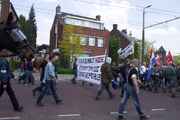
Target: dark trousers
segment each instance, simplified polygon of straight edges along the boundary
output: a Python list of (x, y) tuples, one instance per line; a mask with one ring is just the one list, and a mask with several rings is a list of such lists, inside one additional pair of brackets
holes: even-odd
[(117, 77), (116, 74), (113, 74), (113, 76), (115, 79), (115, 81), (117, 81)]
[(14, 90), (13, 92), (11, 85), (10, 84), (10, 82), (7, 83), (7, 87), (8, 88), (4, 89), (3, 90), (3, 86), (1, 82), (0, 89), (0, 97), (1, 97), (4, 91), (5, 90), (6, 90), (6, 91), (8, 94), (11, 100), (12, 106), (13, 104), (14, 109), (18, 108), (19, 104), (14, 94)]
[(155, 90), (159, 89), (158, 88), (159, 81), (159, 77), (157, 76), (156, 76), (152, 77), (152, 78), (154, 82), (152, 86), (152, 89), (155, 85)]
[(100, 87), (96, 96), (98, 99), (104, 90), (105, 88), (107, 92), (108, 92), (110, 99), (113, 95), (110, 90), (109, 88), (109, 84), (107, 83), (100, 83)]

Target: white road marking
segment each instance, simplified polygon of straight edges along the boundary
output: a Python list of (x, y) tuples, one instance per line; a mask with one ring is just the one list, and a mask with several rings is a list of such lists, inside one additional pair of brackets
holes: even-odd
[(167, 110), (163, 108), (161, 109), (150, 109), (153, 111), (158, 111)]
[(0, 119), (20, 119), (20, 117), (1, 117)]
[(67, 117), (76, 116), (80, 116), (80, 114), (66, 114), (64, 115), (59, 115), (59, 117)]
[[(118, 112), (110, 112), (110, 114), (118, 114)], [(124, 111), (124, 113), (129, 113), (126, 111)]]

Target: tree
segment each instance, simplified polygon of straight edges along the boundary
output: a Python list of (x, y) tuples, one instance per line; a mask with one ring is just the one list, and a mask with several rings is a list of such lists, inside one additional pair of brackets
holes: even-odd
[(111, 59), (113, 60), (111, 61), (116, 63), (118, 61), (119, 57), (118, 53), (117, 52), (120, 48), (120, 39), (118, 36), (117, 39), (114, 35), (113, 37), (110, 37), (109, 42), (109, 57), (113, 58)]
[(63, 49), (61, 46), (60, 51), (60, 68), (69, 68), (68, 64), (69, 66), (68, 61), (68, 56), (64, 56), (63, 54), (65, 54), (62, 49)]
[(86, 39), (83, 34), (83, 32), (81, 28), (83, 27), (79, 26), (75, 26), (75, 25), (72, 21), (71, 23), (73, 24), (68, 24), (62, 23), (64, 28), (62, 38), (62, 40), (59, 40), (59, 45), (58, 45), (61, 51), (61, 55), (65, 57), (65, 58), (70, 57), (71, 57), (71, 62), (73, 62), (73, 60), (81, 55), (85, 49)]
[(25, 28), (27, 21), (25, 17), (24, 15), (23, 17), (22, 13), (19, 17), (20, 23), (20, 28), (23, 33), (25, 32)]
[(136, 60), (137, 58), (139, 62), (140, 58), (140, 47), (138, 42), (134, 42), (134, 56), (132, 53), (130, 56), (131, 61), (133, 58), (133, 56)]
[(34, 4), (31, 6), (31, 9), (29, 15), (29, 20), (28, 18), (27, 22), (25, 26), (25, 29), (24, 33), (31, 44), (33, 48), (34, 47), (36, 50), (36, 44), (37, 30), (36, 21), (35, 17)]
[[(146, 40), (145, 39), (144, 46), (144, 62), (146, 62), (147, 66), (149, 64), (150, 54), (152, 46), (153, 47), (153, 51), (155, 54), (158, 50), (154, 47), (154, 43), (157, 41), (151, 41), (153, 42)], [(142, 43), (141, 41), (139, 45), (140, 47), (140, 54), (142, 49), (142, 47), (141, 49)]]

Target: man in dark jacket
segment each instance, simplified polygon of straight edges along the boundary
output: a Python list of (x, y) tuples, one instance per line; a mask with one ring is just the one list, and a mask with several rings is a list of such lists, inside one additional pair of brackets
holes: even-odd
[(17, 81), (17, 77), (16, 79), (13, 73), (12, 73), (10, 69), (9, 60), (13, 58), (11, 57), (7, 57), (7, 58), (1, 61), (0, 66), (0, 78), (1, 82), (0, 89), (0, 97), (1, 97), (5, 89), (8, 94), (10, 98), (13, 105), (15, 111), (20, 111), (20, 110), (24, 108), (22, 107), (20, 107), (18, 102), (14, 94), (14, 92), (12, 88), (11, 89), (10, 79), (12, 78)]
[(100, 96), (104, 89), (106, 89), (106, 90), (108, 93), (111, 100), (114, 96), (115, 98), (115, 94), (112, 94), (109, 88), (109, 82), (110, 84), (111, 80), (114, 80), (114, 76), (113, 78), (111, 67), (110, 68), (111, 59), (112, 58), (108, 57), (107, 56), (106, 61), (101, 67), (101, 81), (99, 89), (95, 98), (95, 100), (101, 100)]
[(77, 77), (77, 66), (76, 61), (77, 63), (77, 58), (75, 58), (75, 62), (73, 64), (73, 68), (74, 76), (71, 80), (72, 84), (77, 84), (75, 80)]
[[(130, 68), (130, 59), (126, 59), (126, 63), (122, 66), (121, 70), (121, 74), (123, 78), (122, 88), (123, 88), (124, 84), (128, 82), (127, 81), (126, 76), (127, 78), (126, 73), (128, 68)], [(122, 90), (121, 99), (123, 97), (124, 89), (122, 89)]]
[(176, 72), (177, 78), (175, 82), (175, 85), (172, 91), (172, 98), (175, 98), (175, 94), (176, 90), (180, 84), (180, 68), (178, 64), (177, 67)]

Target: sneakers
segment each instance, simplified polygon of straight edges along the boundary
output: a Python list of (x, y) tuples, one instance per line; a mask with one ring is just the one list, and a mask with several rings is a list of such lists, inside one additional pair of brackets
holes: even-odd
[(91, 82), (90, 86), (94, 86)]
[(113, 94), (110, 98), (111, 99), (113, 99), (116, 95), (117, 94)]
[(175, 95), (173, 94), (170, 96), (173, 98), (175, 98)]
[(145, 120), (151, 117), (148, 115), (143, 115), (145, 116), (140, 116), (140, 120)]
[(36, 102), (36, 106), (45, 106), (40, 102)]
[(58, 104), (62, 102), (64, 100), (60, 100), (56, 101), (56, 104)]
[(120, 120), (125, 119), (125, 116), (119, 115), (118, 114), (118, 119), (116, 120)]
[(101, 98), (96, 96), (95, 99), (96, 100), (101, 100)]
[(82, 85), (83, 87), (85, 83), (85, 82), (83, 80)]
[(21, 111), (24, 107), (19, 106), (16, 108), (14, 108), (14, 111)]
[(35, 90), (34, 89), (32, 90), (33, 96), (35, 96)]

